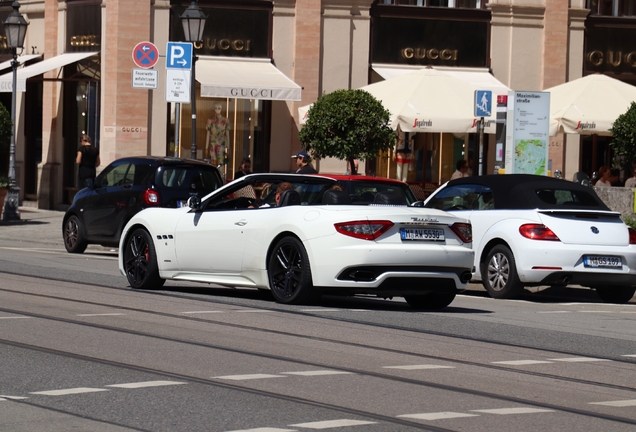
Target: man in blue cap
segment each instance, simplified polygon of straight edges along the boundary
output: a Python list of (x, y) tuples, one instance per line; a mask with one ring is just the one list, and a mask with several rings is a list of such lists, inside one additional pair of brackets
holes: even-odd
[(298, 168), (296, 172), (298, 174), (317, 174), (317, 172), (311, 165), (311, 159), (308, 153), (304, 151), (299, 151), (296, 155), (292, 156), (292, 159), (296, 159), (297, 166)]

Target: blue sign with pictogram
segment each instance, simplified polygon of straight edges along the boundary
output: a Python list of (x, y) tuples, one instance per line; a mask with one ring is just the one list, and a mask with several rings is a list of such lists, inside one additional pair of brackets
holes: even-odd
[(132, 52), (133, 61), (139, 68), (148, 69), (154, 67), (158, 61), (159, 55), (157, 47), (152, 43), (147, 41), (138, 43), (134, 48)]
[(175, 69), (192, 70), (192, 61), (193, 47), (192, 43), (176, 42), (168, 42), (166, 52), (166, 69)]
[(490, 117), (492, 114), (492, 91), (486, 90), (475, 90), (475, 117)]

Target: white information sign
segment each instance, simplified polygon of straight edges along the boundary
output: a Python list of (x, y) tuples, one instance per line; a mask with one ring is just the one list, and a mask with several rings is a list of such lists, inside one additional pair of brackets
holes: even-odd
[(512, 91), (508, 95), (508, 109), (506, 135), (505, 173), (522, 173), (540, 175), (548, 175), (549, 116), (550, 106), (550, 92), (534, 92)]
[(185, 103), (191, 103), (190, 93), (191, 71), (186, 69), (166, 69), (166, 102)]
[(158, 71), (150, 69), (132, 69), (132, 88), (153, 89), (158, 89)]

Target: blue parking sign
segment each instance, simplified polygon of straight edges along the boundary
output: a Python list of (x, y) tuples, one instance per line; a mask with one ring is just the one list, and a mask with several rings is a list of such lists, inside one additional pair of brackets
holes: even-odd
[(192, 70), (192, 58), (193, 48), (192, 43), (176, 42), (168, 42), (166, 52), (166, 69), (179, 69)]
[(486, 90), (475, 90), (475, 117), (490, 117), (492, 114), (492, 91)]

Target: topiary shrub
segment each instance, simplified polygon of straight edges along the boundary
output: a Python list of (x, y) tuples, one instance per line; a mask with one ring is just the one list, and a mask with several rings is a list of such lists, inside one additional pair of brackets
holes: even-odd
[(320, 97), (308, 111), (306, 123), (298, 134), (304, 148), (316, 158), (333, 157), (348, 161), (351, 168), (351, 174), (357, 174), (354, 159), (364, 159), (377, 157), (381, 151), (387, 151), (395, 145), (396, 133), (388, 126), (390, 114), (376, 98), (366, 91), (357, 89), (338, 90)]

